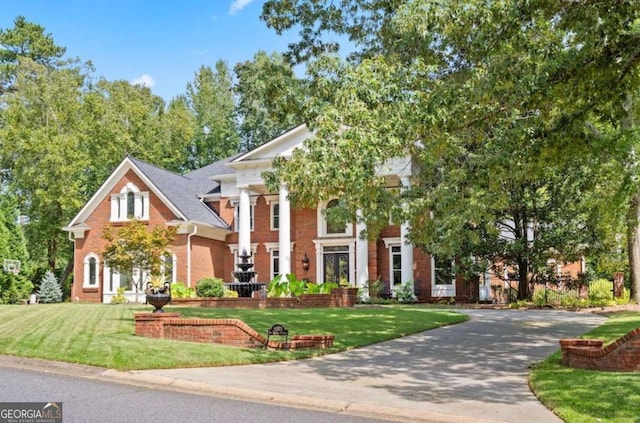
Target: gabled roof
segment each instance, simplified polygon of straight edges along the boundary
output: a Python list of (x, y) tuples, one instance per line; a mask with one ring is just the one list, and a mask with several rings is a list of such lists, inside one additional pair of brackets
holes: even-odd
[(124, 159), (116, 169), (68, 225), (67, 229), (83, 224), (103, 199), (125, 175), (129, 170), (133, 171), (166, 206), (181, 220), (202, 223), (223, 229), (228, 229), (229, 225), (225, 222), (209, 207), (201, 201), (200, 196), (207, 193), (214, 192), (219, 189), (219, 183), (209, 178), (219, 172), (228, 173), (230, 169), (226, 168), (225, 161), (217, 162), (188, 174), (180, 175), (166, 170), (129, 156)]
[(309, 136), (310, 132), (306, 124), (301, 124), (282, 133), (275, 138), (256, 148), (255, 149), (239, 155), (234, 158), (229, 162), (232, 168), (236, 164), (244, 162), (271, 160), (277, 156), (290, 156), (292, 151), (303, 143)]

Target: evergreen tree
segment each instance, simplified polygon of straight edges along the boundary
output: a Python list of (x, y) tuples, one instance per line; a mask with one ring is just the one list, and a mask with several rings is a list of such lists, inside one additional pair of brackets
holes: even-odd
[(44, 276), (41, 282), (40, 288), (38, 292), (39, 299), (41, 303), (56, 303), (62, 301), (62, 291), (60, 285), (57, 280), (55, 276), (52, 271), (47, 271)]

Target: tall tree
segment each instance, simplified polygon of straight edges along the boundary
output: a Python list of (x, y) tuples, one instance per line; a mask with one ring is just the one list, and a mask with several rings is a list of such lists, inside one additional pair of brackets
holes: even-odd
[(304, 88), (306, 83), (296, 77), (292, 67), (279, 53), (268, 54), (262, 50), (254, 55), (253, 60), (238, 63), (234, 68), (237, 80), (235, 91), (238, 96), (237, 113), (240, 120), (239, 129), (242, 140), (242, 150), (247, 151), (256, 148), (284, 131), (302, 123), (304, 118), (302, 105), (305, 100), (306, 94)]
[[(553, 193), (555, 206), (544, 213), (554, 219), (544, 225), (577, 229), (556, 239), (558, 252), (578, 240), (584, 216), (576, 207), (562, 208), (592, 198), (604, 176), (595, 171), (614, 160), (624, 164), (616, 191), (627, 206), (631, 262), (637, 262), (632, 290), (637, 301), (640, 276), (640, 246), (633, 236), (638, 227), (636, 151), (638, 138), (634, 100), (639, 76), (640, 5), (636, 2), (543, 1), (453, 2), (370, 0), (344, 0), (339, 3), (304, 0), (289, 2), (271, 1), (265, 2), (263, 18), (279, 32), (300, 25), (301, 41), (291, 52), (303, 59), (323, 50), (326, 30), (348, 35), (359, 49), (354, 65), (341, 68), (341, 74), (326, 79), (340, 79), (338, 91), (314, 124), (318, 139), (308, 142), (309, 154), (298, 153), (291, 163), (282, 163), (280, 177), (285, 178), (300, 198), (311, 200), (311, 189), (341, 193), (346, 185), (357, 189), (344, 203), (370, 212), (364, 218), (380, 217), (376, 204), (393, 192), (374, 176), (376, 168), (389, 158), (408, 155), (424, 170), (405, 198), (394, 197), (410, 206), (414, 242), (438, 253), (455, 240), (453, 229), (484, 227), (489, 234), (508, 223), (525, 238), (511, 241), (512, 250), (531, 244), (526, 235), (538, 218), (521, 220), (517, 216), (531, 212), (531, 206)], [(563, 174), (576, 189), (559, 190)], [(522, 208), (511, 212), (508, 220), (498, 212), (514, 205)], [(358, 27), (371, 28), (376, 38), (358, 31)], [(442, 229), (439, 234), (425, 230), (430, 224)], [(521, 296), (527, 295), (521, 274)], [(494, 196), (496, 189), (510, 195)], [(484, 201), (501, 207), (484, 207)], [(477, 231), (467, 230), (466, 238)]]
[(94, 192), (123, 158), (129, 154), (174, 171), (182, 171), (188, 164), (188, 147), (192, 129), (192, 118), (181, 98), (172, 100), (168, 109), (162, 98), (153, 94), (148, 87), (133, 85), (125, 81), (110, 81), (101, 79), (84, 92), (82, 99), (82, 134), (82, 145), (89, 155), (90, 162), (85, 170), (90, 194)]
[[(78, 68), (49, 69), (28, 59), (22, 59), (17, 69), (14, 92), (4, 95), (3, 124), (0, 128), (1, 159), (3, 169), (8, 169), (5, 175), (11, 191), (17, 195), (22, 213), (29, 217), (29, 223), (25, 228), (31, 256), (40, 260), (50, 269), (56, 269), (58, 264), (67, 265), (71, 256), (70, 244), (60, 229), (83, 204), (85, 178), (79, 171), (87, 167), (87, 158), (80, 143), (79, 131), (81, 111), (80, 100), (84, 77)], [(62, 257), (62, 263), (57, 262)]]
[(207, 66), (202, 66), (196, 74), (193, 82), (188, 83), (186, 97), (188, 106), (195, 118), (195, 133), (191, 143), (188, 160), (190, 169), (197, 169), (239, 152), (240, 138), (237, 132), (234, 106), (233, 88), (230, 71), (226, 62), (220, 60), (215, 63), (215, 71)]
[(56, 63), (65, 53), (66, 49), (55, 44), (51, 34), (45, 34), (42, 26), (29, 22), (22, 16), (15, 17), (13, 28), (4, 30), (0, 29), (0, 95), (11, 88), (14, 81), (17, 67), (21, 58), (27, 58), (37, 63), (51, 67), (55, 67)]

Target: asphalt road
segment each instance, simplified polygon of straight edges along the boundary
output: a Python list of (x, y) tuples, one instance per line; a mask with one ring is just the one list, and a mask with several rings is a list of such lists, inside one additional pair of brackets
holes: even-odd
[(251, 402), (240, 401), (208, 396), (195, 395), (124, 384), (16, 369), (0, 368), (0, 402), (62, 402), (63, 423), (119, 423), (170, 422), (197, 423), (272, 422), (276, 423), (291, 422), (366, 423), (379, 420)]

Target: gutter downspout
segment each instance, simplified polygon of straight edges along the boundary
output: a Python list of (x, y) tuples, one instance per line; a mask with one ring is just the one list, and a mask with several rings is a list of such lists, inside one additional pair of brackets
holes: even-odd
[(187, 239), (187, 287), (191, 289), (191, 237), (197, 233), (197, 225), (194, 224), (193, 231), (193, 232), (188, 234)]

